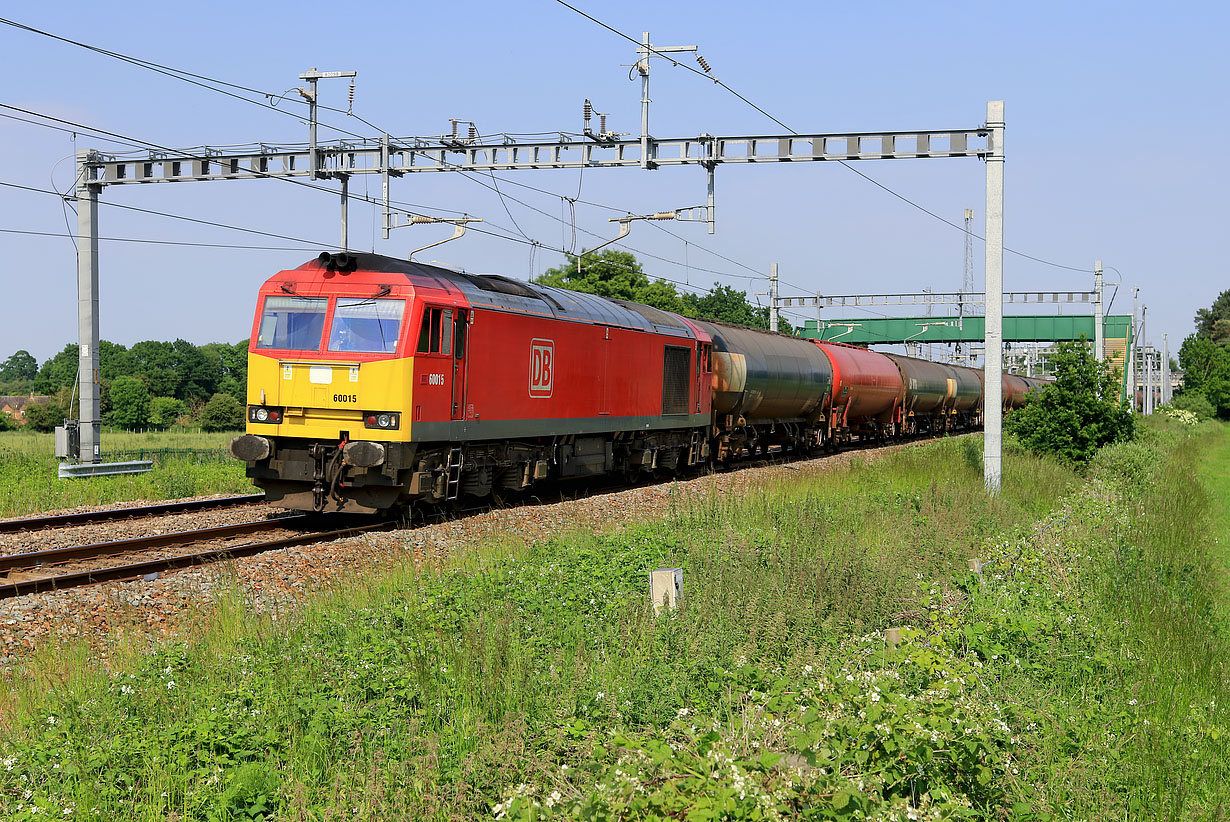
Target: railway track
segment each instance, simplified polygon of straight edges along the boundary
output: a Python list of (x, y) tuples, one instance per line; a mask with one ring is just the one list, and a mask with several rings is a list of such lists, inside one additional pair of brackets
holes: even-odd
[(0, 520), (0, 533), (31, 531), (144, 517), (193, 512), (217, 508), (232, 507), (261, 502), (265, 498), (262, 493), (221, 498), (163, 503), (145, 506), (84, 512), (40, 517)]
[[(353, 518), (335, 515), (291, 514), (262, 520), (0, 556), (0, 599), (115, 581), (157, 578), (160, 573), (274, 550), (335, 540), (368, 532), (420, 525), (489, 510), (499, 504), (489, 503), (467, 508), (425, 512), (413, 525), (396, 519), (356, 524)], [(0, 521), (0, 533), (71, 526), (130, 518), (156, 516), (243, 505), (263, 500), (262, 494), (44, 517)], [(561, 488), (558, 500), (554, 496), (522, 498), (514, 506), (550, 503), (564, 499), (617, 492), (639, 484), (605, 478)], [(815, 455), (785, 453), (775, 449), (766, 454), (718, 469), (722, 472), (771, 465), (790, 467), (789, 462)], [(263, 541), (217, 544), (245, 535), (296, 528), (304, 532)], [(867, 450), (885, 447), (886, 443), (858, 442), (846, 445), (846, 450)], [(173, 555), (142, 559), (141, 554), (163, 548), (177, 551)], [(321, 527), (328, 523), (332, 526), (345, 521), (345, 527)], [(196, 545), (204, 546), (196, 550), (177, 550)]]
[[(38, 551), (0, 557), (0, 572), (8, 576), (0, 582), (0, 599), (120, 580), (155, 578), (159, 573), (285, 548), (330, 541), (373, 531), (391, 529), (399, 524), (394, 520), (322, 530), (314, 526), (322, 519), (308, 515), (292, 515), (277, 518), (230, 525)], [(220, 545), (216, 543), (243, 535), (305, 527), (306, 532), (269, 540)], [(197, 545), (204, 547), (150, 559), (140, 559), (140, 554), (162, 548), (180, 549)], [(73, 566), (66, 570), (59, 568), (65, 565)]]

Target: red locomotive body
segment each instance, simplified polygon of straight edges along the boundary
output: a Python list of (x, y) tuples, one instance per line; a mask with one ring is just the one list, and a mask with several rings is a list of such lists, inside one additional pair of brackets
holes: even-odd
[[(612, 305), (610, 301), (545, 287), (523, 288), (535, 297), (480, 290), (468, 291), (456, 305), (454, 323), (466, 323), (465, 338), (456, 335), (451, 354), (421, 344), (415, 358), (414, 440), (469, 441), (627, 430), (644, 431), (709, 424), (708, 372), (702, 370), (709, 338), (694, 325), (665, 312)], [(431, 311), (448, 308), (424, 302), (421, 333), (431, 334)], [(505, 281), (504, 288), (517, 288), (515, 281)]]

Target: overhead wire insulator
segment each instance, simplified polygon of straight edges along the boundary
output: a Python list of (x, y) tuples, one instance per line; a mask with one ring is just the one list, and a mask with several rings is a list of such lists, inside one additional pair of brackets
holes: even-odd
[(667, 211), (665, 212), (658, 212), (649, 216), (648, 219), (657, 221), (668, 220), (675, 220), (677, 215), (675, 211)]
[(607, 114), (600, 114), (600, 132), (603, 136), (607, 134)]
[(471, 122), (469, 126), (469, 139), (473, 141), (476, 139), (477, 134), (477, 130), (475, 124)]
[(410, 215), (410, 223), (415, 224), (430, 224), (438, 221), (438, 218), (424, 215)]
[(711, 67), (703, 56), (698, 53), (696, 56), (697, 61), (706, 73), (711, 73), (712, 71)]
[(593, 109), (591, 101), (589, 99), (585, 99), (583, 109), (583, 116), (586, 127), (590, 123), (593, 113)]
[(353, 114), (353, 106), (355, 95), (355, 81), (352, 77), (351, 79), (348, 96), (348, 105), (347, 114)]

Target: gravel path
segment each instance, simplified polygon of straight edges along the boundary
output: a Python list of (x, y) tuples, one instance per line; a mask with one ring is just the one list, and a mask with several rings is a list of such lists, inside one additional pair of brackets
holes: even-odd
[[(417, 562), (439, 561), (470, 546), (494, 540), (538, 541), (564, 531), (597, 530), (663, 516), (671, 507), (712, 492), (739, 493), (760, 482), (836, 470), (855, 460), (872, 461), (912, 444), (848, 452), (790, 464), (761, 466), (548, 504), (521, 506), (475, 514), (449, 521), (265, 553), (251, 557), (168, 573), (157, 579), (116, 582), (0, 601), (0, 667), (8, 670), (35, 651), (61, 640), (87, 639), (94, 659), (106, 661), (119, 638), (140, 643), (190, 636), (218, 596), (231, 592), (240, 594), (255, 611), (279, 618), (289, 614), (312, 590), (327, 587), (348, 576), (376, 573), (383, 567), (412, 558)], [(254, 506), (185, 514), (157, 522), (160, 529), (181, 529), (258, 518)], [(72, 544), (140, 535), (141, 521), (79, 526)], [(54, 547), (36, 535), (24, 534), (25, 546)]]

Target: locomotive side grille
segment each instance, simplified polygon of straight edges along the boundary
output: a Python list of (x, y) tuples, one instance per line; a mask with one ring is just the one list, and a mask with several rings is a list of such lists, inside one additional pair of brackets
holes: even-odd
[(690, 350), (682, 347), (667, 346), (664, 351), (663, 388), (662, 415), (687, 414), (689, 396)]

